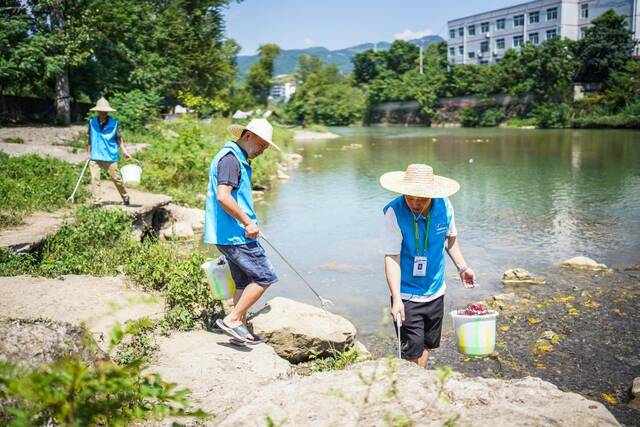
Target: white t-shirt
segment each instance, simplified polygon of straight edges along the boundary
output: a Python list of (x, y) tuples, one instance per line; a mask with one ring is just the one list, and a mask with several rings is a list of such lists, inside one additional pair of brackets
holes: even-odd
[[(398, 223), (396, 215), (392, 207), (388, 207), (384, 216), (383, 241), (383, 247), (385, 255), (400, 255), (402, 246), (402, 233)], [(402, 300), (407, 300), (417, 302), (428, 302), (434, 300), (445, 294), (446, 288), (446, 283), (444, 283), (440, 290), (436, 293), (432, 295), (426, 296), (401, 293)], [(451, 221), (447, 233), (447, 237), (457, 236), (453, 207), (449, 205), (451, 212)], [(418, 214), (417, 219), (423, 216)]]

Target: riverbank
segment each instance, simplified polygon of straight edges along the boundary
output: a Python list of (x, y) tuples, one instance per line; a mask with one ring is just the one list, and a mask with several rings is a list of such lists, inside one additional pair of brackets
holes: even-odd
[(333, 132), (323, 131), (316, 131), (300, 129), (294, 129), (294, 138), (292, 138), (296, 141), (309, 141), (322, 140), (335, 139), (341, 137)]
[[(640, 377), (640, 335), (636, 332), (640, 321), (640, 272), (637, 265), (635, 270), (613, 271), (609, 273), (569, 270), (554, 268), (544, 272), (547, 284), (504, 288), (504, 293), (488, 299), (488, 304), (499, 311), (495, 353), (487, 357), (469, 357), (458, 353), (449, 315), (445, 314), (445, 326), (440, 348), (431, 353), (429, 366), (447, 365), (464, 374), (489, 378), (513, 379), (534, 376), (557, 385), (561, 390), (574, 392), (604, 404), (624, 425), (637, 425), (640, 418), (640, 408), (630, 392), (634, 378)], [(376, 354), (394, 354), (396, 341), (388, 337), (385, 345), (369, 348)], [(374, 337), (364, 340), (366, 344), (377, 341)]]

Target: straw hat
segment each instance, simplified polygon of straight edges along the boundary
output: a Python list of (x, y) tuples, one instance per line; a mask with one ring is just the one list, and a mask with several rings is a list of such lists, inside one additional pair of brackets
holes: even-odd
[(227, 129), (236, 140), (238, 140), (244, 130), (248, 130), (261, 138), (279, 151), (283, 151), (272, 141), (273, 128), (269, 122), (265, 119), (252, 119), (247, 126), (244, 126), (236, 124), (230, 125)]
[(382, 175), (380, 179), (381, 186), (389, 190), (394, 192), (417, 197), (430, 198), (440, 198), (447, 197), (457, 192), (460, 187), (459, 183), (451, 179), (441, 176), (434, 175), (432, 166), (424, 164), (412, 164), (407, 167), (406, 172), (400, 171), (389, 172)]
[(112, 112), (116, 111), (115, 109), (111, 108), (107, 100), (103, 97), (101, 97), (97, 102), (96, 106), (90, 109), (90, 111), (95, 111)]

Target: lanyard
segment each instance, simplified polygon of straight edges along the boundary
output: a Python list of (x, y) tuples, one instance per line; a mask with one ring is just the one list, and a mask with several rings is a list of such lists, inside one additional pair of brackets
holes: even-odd
[[(414, 232), (415, 246), (416, 252), (419, 256), (421, 254), (419, 243), (418, 218), (416, 218), (415, 213), (411, 210), (413, 217)], [(424, 254), (426, 257), (427, 251), (428, 239), (430, 224), (430, 210), (426, 217), (427, 224), (426, 225), (426, 230), (424, 242)]]

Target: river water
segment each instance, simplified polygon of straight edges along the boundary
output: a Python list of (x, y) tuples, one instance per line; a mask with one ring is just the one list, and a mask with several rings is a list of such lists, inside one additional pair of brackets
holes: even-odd
[[(462, 189), (450, 199), (454, 207), (460, 241), (468, 264), (476, 271), (480, 287), (474, 290), (463, 290), (452, 265), (448, 260), (446, 308), (453, 309), (503, 291), (500, 281), (503, 271), (510, 268), (521, 267), (537, 274), (570, 257), (584, 255), (614, 267), (640, 262), (640, 132), (611, 130), (434, 129), (426, 128), (339, 128), (330, 130), (343, 136), (336, 140), (296, 142), (287, 148), (304, 156), (301, 166), (256, 206), (263, 230), (270, 240), (321, 293), (335, 303), (334, 311), (351, 319), (361, 333), (370, 335), (390, 329), (382, 325), (383, 311), (390, 301), (383, 271), (383, 255), (381, 242), (382, 208), (396, 195), (380, 187), (378, 179), (385, 171), (405, 170), (409, 163), (428, 163), (437, 174), (457, 179)], [(311, 303), (317, 302), (291, 270), (267, 247), (281, 281), (268, 292), (268, 297), (285, 296)]]

